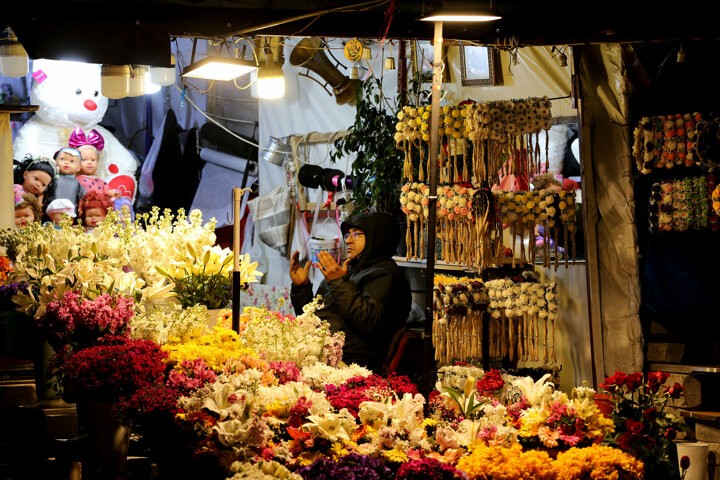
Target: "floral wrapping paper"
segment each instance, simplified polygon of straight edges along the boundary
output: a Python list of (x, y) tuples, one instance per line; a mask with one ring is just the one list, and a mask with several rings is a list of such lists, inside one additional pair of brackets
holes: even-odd
[(290, 299), (290, 291), (288, 287), (279, 286), (275, 285), (253, 284), (245, 291), (241, 291), (240, 299), (242, 307), (251, 306), (276, 311), (284, 315), (295, 315)]

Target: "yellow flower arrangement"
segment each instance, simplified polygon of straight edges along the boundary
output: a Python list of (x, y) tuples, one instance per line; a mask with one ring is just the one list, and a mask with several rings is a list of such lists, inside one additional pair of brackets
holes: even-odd
[(168, 362), (179, 364), (186, 360), (202, 359), (212, 370), (221, 371), (228, 360), (247, 355), (257, 355), (254, 349), (242, 346), (238, 333), (230, 329), (217, 326), (211, 332), (186, 338), (181, 341), (168, 343), (162, 347), (168, 354)]
[(547, 452), (536, 450), (524, 452), (521, 446), (516, 444), (509, 447), (487, 446), (481, 440), (470, 445), (470, 453), (459, 460), (456, 468), (466, 473), (469, 479), (518, 480), (522, 479), (545, 480), (556, 480), (556, 475), (551, 458)]
[(644, 479), (643, 462), (619, 449), (603, 445), (595, 445), (585, 448), (572, 448), (564, 452), (559, 453), (553, 465), (556, 479), (561, 480), (604, 479), (630, 480), (635, 479)]

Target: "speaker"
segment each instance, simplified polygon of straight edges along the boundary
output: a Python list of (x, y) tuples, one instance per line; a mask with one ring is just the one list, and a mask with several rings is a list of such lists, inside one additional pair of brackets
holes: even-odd
[(357, 79), (351, 79), (337, 69), (324, 53), (320, 39), (315, 37), (301, 39), (291, 52), (289, 60), (292, 65), (309, 69), (316, 73), (321, 77), (332, 87), (338, 105), (346, 104), (355, 105), (357, 90), (361, 82)]

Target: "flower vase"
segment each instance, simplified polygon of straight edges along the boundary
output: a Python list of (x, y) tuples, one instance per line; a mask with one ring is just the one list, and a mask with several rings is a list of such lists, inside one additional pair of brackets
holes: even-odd
[(129, 447), (130, 429), (119, 421), (111, 411), (114, 403), (110, 401), (83, 400), (76, 402), (78, 424), (78, 428), (81, 434), (87, 435), (87, 445), (86, 458), (83, 467), (83, 479), (94, 480), (111, 480), (128, 478), (127, 462)]
[(51, 359), (54, 354), (54, 350), (46, 339), (42, 338), (35, 341), (35, 349), (33, 361), (33, 365), (34, 371), (36, 396), (38, 401), (44, 401), (59, 400), (61, 396), (51, 387), (55, 381), (49, 374), (49, 364)]
[(182, 478), (196, 478), (190, 473), (193, 471), (192, 436), (182, 430), (174, 421), (172, 415), (159, 414), (143, 419), (140, 423), (140, 429), (142, 441), (148, 449), (151, 461), (155, 463), (159, 480), (172, 480)]
[[(709, 444), (704, 442), (688, 441), (676, 441), (678, 462), (680, 477), (685, 480), (708, 480), (709, 476), (708, 467)], [(682, 472), (683, 460), (684, 456), (688, 457), (689, 462), (689, 466), (684, 476)]]

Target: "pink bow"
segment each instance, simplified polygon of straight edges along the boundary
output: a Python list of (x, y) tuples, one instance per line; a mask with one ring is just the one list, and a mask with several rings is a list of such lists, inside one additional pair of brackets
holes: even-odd
[(81, 128), (77, 127), (72, 131), (67, 144), (71, 147), (76, 148), (85, 145), (92, 145), (99, 151), (103, 150), (104, 146), (104, 138), (97, 130), (93, 129), (86, 134)]

